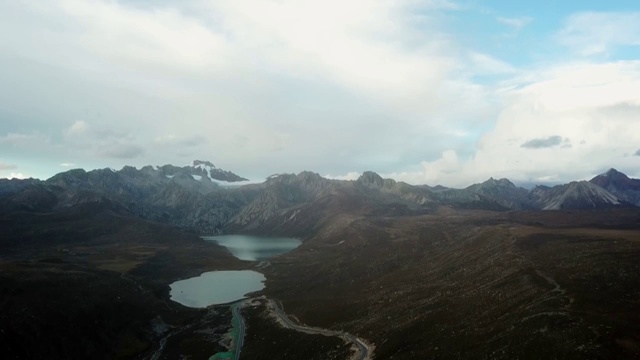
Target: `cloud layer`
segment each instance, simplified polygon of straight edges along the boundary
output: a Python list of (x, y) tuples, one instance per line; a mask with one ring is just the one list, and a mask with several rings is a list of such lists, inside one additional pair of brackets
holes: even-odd
[(640, 32), (640, 12), (580, 12), (569, 17), (566, 22), (564, 27), (557, 37), (561, 43), (570, 47), (575, 51), (582, 55), (611, 55), (615, 48), (621, 46), (640, 46), (640, 39), (638, 35)]
[[(247, 0), (225, 1), (193, 0), (169, 2), (86, 0), (26, 1), (0, 3), (5, 20), (0, 25), (0, 161), (17, 165), (14, 169), (0, 169), (0, 178), (12, 170), (45, 178), (72, 165), (89, 168), (171, 163), (183, 165), (198, 157), (248, 177), (257, 178), (275, 173), (311, 170), (350, 179), (363, 170), (373, 170), (413, 183), (465, 185), (494, 176), (506, 176), (524, 181), (556, 181), (585, 177), (606, 167), (632, 168), (640, 131), (637, 124), (640, 86), (639, 63), (588, 58), (611, 53), (620, 46), (635, 46), (638, 39), (618, 33), (635, 29), (635, 13), (578, 13), (568, 17), (552, 38), (577, 58), (550, 63), (514, 64), (494, 54), (464, 45), (463, 37), (447, 26), (447, 19), (471, 11), (448, 1), (375, 1)], [(514, 36), (537, 23), (532, 16), (496, 16), (499, 22), (514, 29)], [(609, 24), (601, 34), (594, 34), (593, 21)]]

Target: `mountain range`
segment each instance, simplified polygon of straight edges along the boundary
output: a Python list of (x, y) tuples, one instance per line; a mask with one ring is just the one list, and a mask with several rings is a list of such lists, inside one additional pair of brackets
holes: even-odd
[[(483, 358), (638, 359), (640, 352), (640, 314), (637, 301), (640, 297), (639, 181), (612, 169), (588, 181), (577, 181), (551, 187), (520, 188), (507, 179), (492, 179), (460, 189), (405, 184), (368, 171), (353, 181), (327, 179), (314, 172), (272, 175), (258, 184), (202, 160), (190, 165), (67, 171), (45, 180), (0, 180), (0, 294), (0, 331), (0, 345), (6, 358), (203, 358), (228, 349), (223, 340), (232, 328), (232, 309), (228, 304), (193, 310), (170, 301), (170, 283), (215, 270), (253, 270), (265, 275), (267, 286), (259, 294), (277, 302), (302, 324), (352, 334), (372, 345), (375, 359)], [(275, 358), (346, 359), (326, 337), (285, 329), (254, 300), (241, 311), (248, 326), (241, 356)], [(225, 248), (197, 236), (219, 233), (300, 238), (300, 247), (265, 261), (248, 262), (237, 259)], [(346, 354), (351, 345), (341, 347)]]
[(531, 190), (518, 187), (507, 179), (493, 179), (461, 189), (441, 187), (415, 186), (382, 177), (374, 172), (366, 171), (355, 181), (330, 180), (312, 172), (272, 175), (260, 184), (250, 184), (247, 179), (231, 172), (217, 168), (211, 162), (197, 160), (190, 166), (146, 166), (140, 169), (128, 166), (117, 171), (109, 168), (89, 171), (77, 169), (60, 173), (44, 181), (32, 179), (22, 180), (0, 180), (0, 212), (24, 211), (33, 212), (54, 212), (101, 208), (118, 213), (171, 224), (186, 230), (202, 233), (218, 233), (228, 230), (251, 232), (263, 231), (303, 235), (312, 228), (357, 212), (388, 214), (422, 213), (435, 211), (440, 207), (501, 211), (516, 210), (545, 210), (590, 209), (640, 206), (640, 180), (630, 178), (614, 168), (588, 181), (578, 181), (552, 187), (538, 186)]

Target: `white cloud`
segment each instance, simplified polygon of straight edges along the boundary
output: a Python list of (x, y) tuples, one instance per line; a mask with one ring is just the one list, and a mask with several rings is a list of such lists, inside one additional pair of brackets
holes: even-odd
[(134, 8), (118, 2), (97, 0), (65, 0), (57, 2), (58, 9), (74, 21), (84, 34), (79, 40), (82, 47), (94, 53), (117, 62), (124, 63), (138, 71), (146, 68), (152, 71), (167, 71), (177, 66), (181, 71), (188, 69), (195, 71), (203, 69), (209, 70), (227, 63), (227, 42), (223, 34), (212, 31), (195, 18), (182, 14), (177, 7), (156, 7), (151, 11)]
[(86, 134), (88, 130), (88, 126), (86, 122), (84, 121), (75, 121), (74, 124), (65, 131), (65, 135), (68, 136), (73, 137), (78, 136), (82, 136)]
[[(145, 148), (137, 143), (135, 136), (130, 135), (130, 131), (117, 129), (101, 126), (96, 127), (84, 121), (77, 121), (63, 131), (67, 146), (72, 147), (74, 151), (70, 151), (77, 158), (85, 158), (88, 156), (96, 156), (109, 159), (124, 159), (126, 160), (138, 158), (145, 154)], [(74, 166), (74, 164), (63, 163), (62, 165)], [(77, 150), (82, 150), (78, 155)]]
[(0, 162), (0, 178), (6, 178), (10, 179), (15, 178), (22, 179), (26, 178), (23, 173), (12, 171), (10, 170), (15, 170), (19, 168), (16, 165)]
[[(426, 35), (412, 24), (412, 11), (422, 7), (442, 6), (441, 2), (423, 1), (379, 1), (357, 0), (348, 2), (333, 0), (319, 2), (311, 0), (288, 0), (280, 1), (241, 0), (229, 2), (210, 1), (204, 2), (210, 21), (216, 21), (233, 37), (236, 50), (262, 67), (274, 72), (308, 81), (328, 81), (392, 105), (407, 105), (408, 99), (422, 97), (421, 102), (409, 101), (412, 106), (423, 106), (426, 96), (431, 94), (453, 64), (448, 53), (446, 40), (436, 32)], [(429, 29), (429, 22), (417, 24)]]
[(38, 148), (42, 145), (48, 144), (50, 140), (48, 136), (42, 134), (36, 133), (29, 134), (17, 133), (9, 133), (3, 136), (0, 136), (0, 146), (3, 145), (9, 146), (13, 148), (21, 149), (33, 147), (34, 148)]
[(460, 160), (455, 150), (445, 150), (437, 160), (431, 161), (422, 161), (418, 170), (411, 172), (388, 173), (383, 176), (413, 184), (446, 185), (447, 186), (467, 186), (468, 177), (462, 175), (463, 168), (463, 164)]
[(324, 177), (328, 179), (341, 180), (345, 180), (354, 181), (358, 179), (361, 175), (361, 173), (357, 172), (350, 172), (344, 175), (335, 175), (337, 176), (329, 175), (325, 175)]
[(61, 163), (60, 165), (61, 167), (70, 168), (74, 167), (77, 165), (74, 163)]
[(473, 52), (469, 55), (469, 59), (471, 63), (471, 67), (475, 73), (486, 74), (511, 74), (516, 72), (516, 69), (511, 65), (494, 57), (481, 53)]
[[(354, 162), (363, 165), (384, 157), (386, 168), (424, 150), (422, 141), (402, 141), (420, 132), (446, 143), (460, 134), (465, 123), (477, 104), (485, 104), (483, 89), (467, 81), (467, 74), (458, 73), (468, 60), (460, 60), (449, 36), (439, 31), (433, 20), (439, 10), (455, 8), (450, 2), (425, 0), (379, 1), (271, 1), (253, 0), (223, 1), (195, 0), (146, 7), (105, 0), (54, 0), (0, 4), (0, 10), (10, 20), (0, 24), (0, 39), (5, 45), (0, 53), (9, 54), (11, 73), (8, 77), (18, 88), (6, 89), (11, 105), (35, 118), (46, 118), (50, 128), (65, 128), (59, 149), (48, 154), (60, 154), (56, 164), (66, 160), (72, 152), (82, 149), (78, 161), (121, 166), (110, 162), (108, 156), (130, 157), (132, 151), (114, 153), (113, 147), (141, 148), (132, 165), (190, 161), (187, 157), (210, 158), (216, 163), (241, 172), (243, 168), (260, 174), (311, 169), (324, 172), (348, 170), (349, 164), (335, 164), (340, 154), (349, 153)], [(486, 71), (494, 71), (502, 65), (485, 56)], [(353, 140), (362, 136), (372, 139), (352, 150)], [(456, 104), (454, 112), (448, 113), (451, 102)], [(19, 85), (37, 83), (37, 87)], [(35, 103), (27, 99), (44, 99)]]
[(518, 32), (523, 28), (528, 25), (533, 21), (533, 18), (525, 16), (521, 16), (523, 17), (498, 17), (496, 20), (500, 23), (501, 23), (510, 27), (515, 31)]
[(28, 177), (21, 173), (19, 173), (11, 172), (9, 176), (7, 177), (10, 179), (25, 179)]
[[(490, 177), (507, 177), (517, 181), (547, 182), (551, 179), (565, 181), (587, 178), (604, 169), (615, 167), (634, 176), (639, 176), (634, 158), (626, 155), (636, 152), (640, 139), (640, 61), (603, 64), (577, 64), (558, 67), (543, 71), (538, 75), (545, 78), (522, 88), (505, 92), (503, 101), (505, 105), (493, 130), (486, 133), (478, 142), (475, 154), (467, 159), (460, 160), (453, 151), (444, 152), (438, 160), (422, 163), (420, 169), (411, 173), (389, 174), (393, 177), (413, 183), (441, 184), (457, 186), (467, 186), (474, 182), (483, 181)], [(535, 150), (528, 146), (521, 146), (536, 138), (548, 146), (537, 146)]]
[(558, 39), (560, 43), (572, 49), (582, 55), (607, 55), (618, 46), (640, 46), (640, 12), (582, 12), (570, 16), (566, 22), (563, 29), (558, 33)]
[[(393, 0), (316, 1), (308, 0), (191, 0), (134, 6), (130, 3), (105, 0), (34, 0), (21, 2), (0, 2), (0, 44), (0, 108), (10, 108), (27, 121), (4, 126), (0, 142), (0, 152), (12, 151), (11, 158), (45, 156), (57, 169), (62, 162), (108, 166), (186, 163), (198, 157), (243, 175), (256, 178), (271, 173), (310, 170), (334, 174), (371, 169), (415, 183), (467, 184), (493, 176), (529, 178), (571, 177), (610, 162), (638, 159), (616, 160), (619, 152), (634, 154), (639, 144), (633, 132), (639, 89), (636, 63), (548, 65), (548, 69), (522, 70), (494, 54), (472, 49), (461, 49), (454, 36), (441, 28), (442, 10), (457, 8), (449, 1)], [(596, 35), (585, 14), (570, 18), (559, 38), (582, 53), (592, 37), (597, 47), (608, 49), (617, 44), (634, 44), (633, 35)], [(564, 142), (556, 147), (535, 149), (520, 146), (528, 141), (559, 136)], [(532, 22), (531, 17), (497, 19), (517, 32)], [(636, 29), (626, 17), (621, 26)]]

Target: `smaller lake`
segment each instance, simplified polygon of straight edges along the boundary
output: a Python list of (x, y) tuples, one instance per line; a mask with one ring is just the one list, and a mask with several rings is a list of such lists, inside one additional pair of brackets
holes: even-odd
[(293, 238), (271, 237), (240, 235), (222, 235), (220, 236), (203, 236), (203, 240), (215, 241), (219, 244), (226, 247), (234, 256), (241, 260), (256, 261), (264, 260), (290, 251), (296, 248), (301, 244), (300, 240)]
[(263, 274), (253, 271), (246, 270), (244, 271), (216, 271), (204, 273), (197, 277), (177, 281), (171, 284), (170, 299), (185, 306), (195, 308), (202, 308), (210, 305), (223, 304), (243, 299), (247, 293), (258, 291), (264, 288), (264, 281), (266, 280)]

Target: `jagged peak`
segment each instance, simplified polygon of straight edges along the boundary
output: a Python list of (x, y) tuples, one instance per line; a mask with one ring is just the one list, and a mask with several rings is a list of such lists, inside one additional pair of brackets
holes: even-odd
[(505, 178), (496, 179), (492, 177), (489, 178), (489, 179), (481, 183), (472, 185), (468, 188), (477, 188), (498, 187), (504, 187), (515, 188), (516, 186), (509, 179)]
[(619, 171), (614, 168), (610, 168), (610, 169), (603, 173), (602, 173), (594, 178), (594, 179), (599, 178), (624, 178), (628, 179), (627, 175)]
[(192, 167), (209, 167), (213, 169), (216, 169), (216, 167), (212, 162), (208, 161), (198, 160), (194, 160), (193, 163)]
[(381, 184), (384, 180), (380, 175), (373, 171), (364, 171), (357, 181), (367, 183), (375, 183), (380, 182)]
[(386, 189), (388, 190), (392, 188), (397, 184), (395, 180), (391, 179), (385, 179), (375, 172), (371, 171), (365, 171), (357, 180), (358, 183), (365, 185), (369, 187), (375, 187), (381, 189)]
[(615, 168), (611, 168), (605, 172), (599, 175), (602, 176), (610, 176), (615, 175), (621, 173), (615, 169)]
[(609, 170), (596, 176), (589, 181), (603, 187), (613, 186), (617, 186), (623, 184), (629, 185), (630, 183), (634, 181), (625, 174), (611, 167)]
[(319, 174), (311, 171), (302, 171), (297, 175), (295, 176), (299, 179), (304, 180), (317, 180), (324, 179)]
[(502, 186), (515, 187), (515, 183), (514, 185), (509, 179), (505, 178), (495, 179), (492, 177), (485, 183), (495, 184), (496, 185)]

